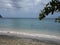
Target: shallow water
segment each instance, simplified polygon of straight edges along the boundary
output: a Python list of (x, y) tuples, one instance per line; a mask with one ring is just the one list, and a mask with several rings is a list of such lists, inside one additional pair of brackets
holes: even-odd
[(28, 32), (33, 33), (44, 34), (48, 34), (53, 35), (60, 36), (60, 23), (56, 23), (54, 19), (49, 19), (41, 20), (41, 21), (38, 19), (0, 19), (0, 31), (15, 31), (20, 32), (18, 31), (23, 32)]

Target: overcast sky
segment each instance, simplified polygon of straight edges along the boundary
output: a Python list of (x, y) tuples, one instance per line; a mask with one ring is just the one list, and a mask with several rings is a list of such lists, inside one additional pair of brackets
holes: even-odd
[[(43, 8), (45, 5), (46, 4), (51, 0), (0, 0), (0, 14), (4, 17), (13, 17), (26, 18), (38, 18), (40, 12)], [(55, 15), (59, 15), (59, 13), (55, 13), (54, 15), (54, 16), (49, 15), (48, 17), (50, 18), (51, 17), (58, 17), (56, 16)]]

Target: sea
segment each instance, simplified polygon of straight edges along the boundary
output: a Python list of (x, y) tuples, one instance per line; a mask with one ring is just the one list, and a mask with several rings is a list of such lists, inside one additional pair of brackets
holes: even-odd
[(55, 23), (55, 19), (51, 19), (49, 18), (41, 20), (40, 20), (36, 18), (0, 18), (0, 32), (7, 31), (12, 31), (22, 33), (25, 35), (27, 34), (33, 36), (35, 35), (37, 38), (37, 36), (42, 37), (49, 38), (47, 37), (51, 38), (55, 38), (58, 39), (56, 38), (60, 39), (60, 23), (56, 22)]

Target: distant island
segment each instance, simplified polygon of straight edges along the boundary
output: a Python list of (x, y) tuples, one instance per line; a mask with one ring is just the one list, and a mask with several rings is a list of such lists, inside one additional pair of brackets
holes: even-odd
[(1, 14), (0, 17), (1, 18), (2, 18)]

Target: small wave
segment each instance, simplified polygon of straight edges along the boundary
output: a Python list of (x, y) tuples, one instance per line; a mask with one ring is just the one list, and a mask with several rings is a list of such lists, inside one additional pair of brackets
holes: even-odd
[(32, 34), (29, 33), (21, 32), (9, 31), (0, 31), (0, 36), (1, 34), (6, 35), (12, 35), (20, 37), (23, 36), (21, 37), (33, 38), (41, 40), (47, 40), (59, 42), (60, 41), (60, 37), (52, 35), (45, 34), (41, 34), (31, 33)]

